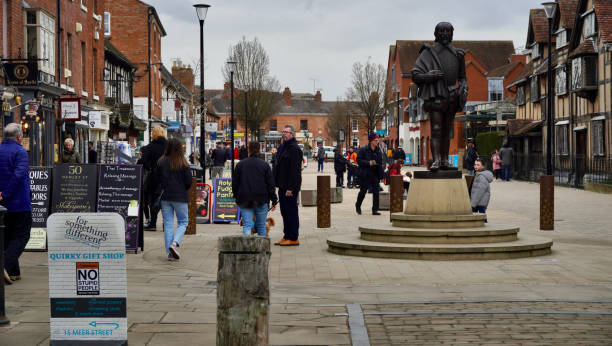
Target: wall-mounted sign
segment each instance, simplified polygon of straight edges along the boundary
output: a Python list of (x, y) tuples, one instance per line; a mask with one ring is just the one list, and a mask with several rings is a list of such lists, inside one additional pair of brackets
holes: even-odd
[(125, 238), (125, 227), (123, 218), (115, 213), (60, 213), (51, 215), (48, 219), (48, 244), (50, 315), (50, 345), (94, 344), (99, 345), (127, 345), (127, 296)]
[(63, 98), (59, 100), (59, 108), (60, 118), (65, 121), (81, 121), (81, 111), (80, 102), (81, 102), (80, 98)]
[(89, 127), (93, 129), (102, 129), (102, 116), (101, 111), (90, 111), (89, 114)]
[(206, 132), (216, 132), (218, 128), (218, 123), (216, 122), (206, 122), (205, 128)]
[(37, 85), (38, 81), (38, 62), (28, 62), (26, 63), (5, 63), (2, 65), (5, 71), (5, 74), (8, 86), (33, 86)]

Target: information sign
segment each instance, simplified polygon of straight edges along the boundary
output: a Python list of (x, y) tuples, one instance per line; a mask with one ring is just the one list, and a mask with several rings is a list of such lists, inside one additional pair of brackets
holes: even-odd
[(236, 203), (233, 195), (231, 178), (214, 178), (213, 213), (213, 222), (221, 222), (225, 221), (234, 222), (239, 222), (239, 209)]
[(32, 227), (30, 233), (30, 238), (24, 250), (34, 251), (39, 250), (46, 250), (46, 222), (49, 210), (51, 194), (51, 168), (47, 167), (31, 167), (29, 172), (30, 178), (31, 201), (32, 207)]
[(97, 169), (97, 165), (93, 164), (57, 164), (53, 169), (53, 186), (54, 188), (52, 196), (52, 213), (61, 212), (94, 212), (96, 203)]
[(67, 121), (81, 121), (81, 109), (80, 105), (81, 99), (79, 98), (61, 98), (59, 101), (59, 113), (62, 120)]
[(98, 344), (109, 345), (127, 345), (127, 295), (124, 220), (118, 213), (55, 213), (48, 218), (48, 236), (49, 288), (51, 316), (50, 323), (50, 345)]

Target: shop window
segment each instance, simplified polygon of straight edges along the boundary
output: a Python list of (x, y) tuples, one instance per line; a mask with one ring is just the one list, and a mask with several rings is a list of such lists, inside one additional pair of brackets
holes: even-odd
[(557, 153), (560, 155), (568, 155), (569, 152), (568, 137), (569, 126), (567, 124), (563, 124), (561, 125), (557, 125), (556, 128), (556, 138), (557, 144), (556, 142)]
[(55, 18), (44, 11), (40, 10), (28, 10), (25, 14), (25, 38), (26, 54), (29, 59), (44, 59), (39, 61), (39, 70), (54, 77), (55, 75)]
[(567, 94), (567, 76), (565, 64), (555, 70), (555, 87), (556, 95), (563, 95)]
[(593, 152), (593, 156), (605, 156), (605, 140), (604, 136), (605, 122), (604, 120), (592, 121), (592, 136)]

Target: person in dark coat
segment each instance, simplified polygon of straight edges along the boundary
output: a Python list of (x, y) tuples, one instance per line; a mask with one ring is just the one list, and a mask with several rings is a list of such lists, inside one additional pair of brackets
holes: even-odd
[[(192, 174), (188, 163), (185, 159), (182, 143), (177, 138), (172, 138), (168, 143), (164, 154), (158, 161), (158, 171), (160, 184), (162, 189), (161, 200), (161, 206), (165, 239), (165, 246), (168, 260), (178, 260), (180, 256), (178, 249), (180, 246), (188, 224), (188, 196), (187, 192), (192, 183)], [(176, 213), (177, 225), (176, 232), (174, 229), (174, 216)]]
[(97, 158), (98, 156), (96, 151), (94, 148), (94, 143), (90, 141), (89, 143), (88, 141), (88, 163), (93, 164), (97, 163)]
[(344, 183), (343, 185), (344, 177), (344, 173), (349, 162), (341, 153), (342, 151), (341, 146), (334, 149), (334, 168), (336, 175), (336, 187), (344, 188)]
[(159, 206), (154, 202), (158, 200), (161, 192), (160, 185), (160, 179), (158, 169), (158, 159), (164, 154), (168, 142), (166, 138), (164, 129), (158, 126), (153, 128), (151, 133), (152, 141), (141, 149), (142, 157), (143, 167), (146, 172), (147, 180), (145, 183), (145, 208), (148, 207), (150, 219), (149, 224), (145, 225), (145, 230), (150, 231), (156, 231), (157, 218), (159, 211)]
[(246, 159), (249, 155), (248, 149), (247, 149), (245, 145), (242, 145), (239, 150), (239, 152), (238, 156), (239, 160), (241, 160)]
[(468, 175), (473, 175), (474, 173), (474, 165), (477, 158), (478, 160), (478, 154), (475, 148), (474, 142), (470, 142), (468, 145), (468, 149), (467, 149), (465, 161), (466, 161), (466, 167), (468, 171)]
[(0, 146), (0, 204), (7, 209), (4, 219), (5, 228), (4, 232), (4, 280), (8, 284), (21, 278), (20, 268), (18, 260), (30, 238), (30, 231), (32, 223), (32, 213), (28, 153), (21, 145), (23, 134), (21, 126), (15, 123), (10, 123), (4, 129), (2, 142)]
[(404, 163), (406, 159), (406, 155), (402, 147), (399, 147), (394, 151), (393, 156), (393, 161), (402, 160), (402, 163)]
[(222, 148), (221, 142), (216, 142), (216, 148), (212, 152), (212, 156), (211, 154), (212, 160), (212, 179), (223, 176), (223, 171), (225, 164), (227, 160), (227, 151)]
[[(266, 236), (266, 220), (268, 212), (274, 210), (278, 201), (275, 186), (274, 179), (270, 165), (260, 158), (260, 145), (256, 142), (250, 142), (248, 151), (250, 155), (246, 158), (241, 160), (236, 166), (232, 183), (232, 189), (236, 204), (240, 207), (240, 211), (243, 221), (243, 234), (250, 235), (253, 225), (252, 219), (255, 219), (255, 227), (259, 236)], [(271, 201), (272, 207), (268, 208)]]
[(278, 189), (280, 208), (283, 219), (283, 227), (284, 237), (279, 241), (274, 245), (287, 246), (295, 246), (299, 245), (299, 219), (297, 201), (297, 197), (301, 188), (302, 178), (302, 166), (303, 154), (295, 138), (295, 130), (292, 126), (288, 125), (282, 130), (283, 142), (280, 146), (277, 153), (277, 162), (274, 172), (276, 185)]
[(379, 208), (379, 192), (380, 188), (379, 183), (383, 176), (383, 167), (382, 158), (383, 154), (378, 146), (378, 137), (375, 133), (371, 133), (367, 136), (370, 143), (360, 149), (357, 155), (357, 159), (359, 167), (360, 189), (355, 206), (357, 214), (361, 214), (361, 206), (369, 187), (372, 191), (373, 197), (372, 215), (380, 215)]
[(66, 138), (64, 142), (64, 147), (61, 153), (60, 154), (59, 162), (62, 163), (81, 163), (81, 159), (79, 154), (78, 152), (74, 150), (74, 140), (71, 138)]
[(511, 169), (513, 161), (514, 153), (508, 142), (509, 141), (504, 141), (503, 145), (499, 153), (499, 156), (501, 160), (502, 170), (502, 180), (510, 181), (511, 175)]
[(322, 144), (320, 144), (318, 148), (317, 154), (318, 166), (317, 171), (318, 173), (322, 173), (324, 168), (325, 155), (325, 151), (324, 148)]

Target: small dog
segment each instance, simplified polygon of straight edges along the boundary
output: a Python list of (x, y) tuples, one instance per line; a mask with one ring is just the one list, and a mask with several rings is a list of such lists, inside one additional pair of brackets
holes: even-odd
[[(270, 217), (269, 216), (266, 220), (266, 225), (265, 223), (266, 231), (266, 236), (268, 236), (271, 228), (275, 226), (275, 222), (274, 218)], [(257, 230), (254, 226), (252, 229), (252, 234), (258, 234)], [(243, 220), (244, 219), (240, 218), (240, 226), (243, 226)], [(253, 222), (256, 220), (254, 219), (251, 221)]]

